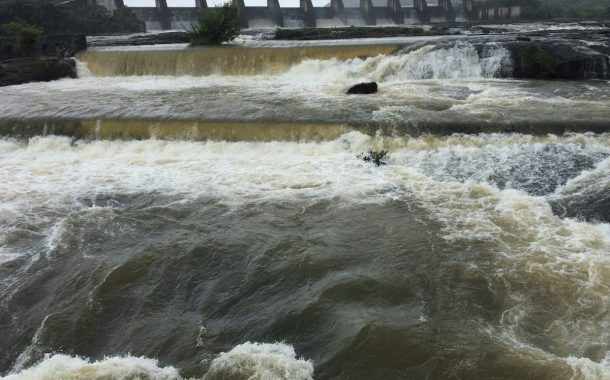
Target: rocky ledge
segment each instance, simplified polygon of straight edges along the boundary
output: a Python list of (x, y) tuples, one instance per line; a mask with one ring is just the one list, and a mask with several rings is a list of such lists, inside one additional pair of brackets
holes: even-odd
[(16, 85), (31, 82), (51, 81), (63, 78), (77, 78), (76, 62), (72, 59), (62, 59), (46, 57), (31, 57), (29, 58), (22, 58), (0, 61), (0, 87), (5, 86)]
[(154, 45), (179, 44), (190, 42), (189, 33), (186, 31), (174, 31), (172, 32), (162, 32), (141, 34), (104, 36), (94, 36), (88, 37), (87, 42), (89, 47), (131, 46)]
[(552, 79), (575, 80), (589, 80), (593, 79), (604, 80), (610, 79), (610, 44), (607, 40), (603, 42), (597, 42), (574, 40), (535, 40), (531, 42), (517, 41), (506, 44), (506, 48), (510, 51), (512, 61), (510, 77), (520, 79)]
[(451, 27), (451, 25), (430, 25), (425, 27), (417, 26), (411, 26), (407, 27), (403, 26), (369, 27), (357, 27), (313, 28), (287, 29), (277, 29), (272, 39), (281, 40), (298, 40), (302, 41), (348, 39), (371, 38), (405, 37), (418, 36), (436, 36), (462, 34), (462, 32)]

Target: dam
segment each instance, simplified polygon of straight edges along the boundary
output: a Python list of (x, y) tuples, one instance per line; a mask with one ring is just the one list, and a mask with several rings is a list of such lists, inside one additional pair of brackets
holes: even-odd
[[(243, 28), (311, 27), (378, 26), (486, 20), (511, 20), (520, 18), (521, 8), (518, 6), (506, 6), (484, 7), (479, 6), (472, 0), (332, 0), (325, 6), (314, 6), (311, 0), (299, 0), (298, 6), (283, 3), (278, 0), (267, 0), (267, 4), (263, 6), (245, 4), (245, 0), (231, 0), (238, 9)], [(137, 18), (145, 24), (147, 30), (162, 30), (189, 29), (197, 20), (199, 15), (211, 6), (206, 0), (195, 0), (195, 7), (169, 7), (166, 0), (156, 0), (153, 7), (129, 7)], [(112, 11), (124, 6), (124, 0), (96, 0), (101, 5)]]

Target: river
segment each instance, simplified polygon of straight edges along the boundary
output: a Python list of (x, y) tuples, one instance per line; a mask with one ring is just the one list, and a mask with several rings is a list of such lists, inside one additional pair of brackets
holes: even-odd
[[(8, 379), (498, 379), (601, 380), (610, 378), (610, 84), (606, 81), (554, 81), (503, 79), (499, 73), (510, 69), (509, 53), (502, 43), (450, 37), (299, 43), (251, 41), (232, 49), (189, 49), (184, 46), (93, 49), (78, 56), (79, 79), (7, 87), (0, 90), (0, 351), (0, 373)], [(377, 80), (381, 92), (364, 96), (344, 95), (352, 83)], [(369, 150), (389, 152), (380, 167), (361, 159)]]

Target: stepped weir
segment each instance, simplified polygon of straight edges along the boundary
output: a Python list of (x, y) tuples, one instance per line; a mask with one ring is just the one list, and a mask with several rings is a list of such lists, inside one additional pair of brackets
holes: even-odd
[[(299, 0), (299, 7), (281, 5), (279, 0), (267, 0), (266, 6), (254, 6), (246, 5), (244, 0), (231, 0), (238, 9), (244, 28), (271, 27), (323, 27), (399, 25), (438, 22), (452, 22), (484, 20), (507, 20), (520, 18), (520, 7), (516, 6), (492, 7), (488, 8), (477, 6), (473, 0), (331, 0), (328, 6), (319, 7), (313, 5), (312, 0)], [(186, 29), (195, 23), (201, 13), (208, 9), (207, 0), (195, 0), (195, 7), (169, 7), (166, 0), (155, 0), (155, 7), (130, 7), (138, 19), (145, 23), (147, 30)], [(94, 0), (111, 11), (125, 6), (123, 0)]]

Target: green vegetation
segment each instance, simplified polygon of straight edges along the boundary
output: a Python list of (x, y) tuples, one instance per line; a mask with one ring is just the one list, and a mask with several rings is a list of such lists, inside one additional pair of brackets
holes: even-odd
[(233, 40), (239, 35), (241, 28), (237, 8), (228, 4), (218, 7), (207, 8), (200, 17), (198, 25), (194, 26), (190, 33), (191, 45), (195, 46), (200, 45), (216, 45)]
[(55, 5), (46, 0), (0, 0), (0, 24), (6, 24), (16, 20), (22, 20), (27, 23), (43, 29), (48, 34), (65, 34), (69, 33), (80, 34), (95, 34), (129, 32), (137, 32), (142, 30), (142, 25), (127, 8), (118, 10), (113, 16), (106, 9), (96, 4), (85, 1), (78, 1), (61, 5)]
[(15, 21), (2, 25), (2, 29), (6, 35), (15, 38), (15, 43), (12, 49), (11, 55), (24, 57), (33, 55), (35, 51), (36, 45), (40, 39), (43, 32), (43, 30), (35, 26), (29, 24), (21, 20)]
[(524, 75), (528, 78), (539, 79), (549, 79), (554, 77), (557, 64), (554, 58), (548, 53), (544, 51), (534, 44), (529, 44), (520, 54), (521, 67)]

